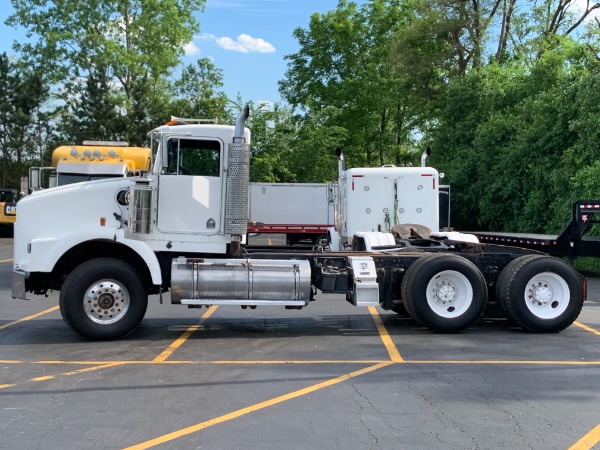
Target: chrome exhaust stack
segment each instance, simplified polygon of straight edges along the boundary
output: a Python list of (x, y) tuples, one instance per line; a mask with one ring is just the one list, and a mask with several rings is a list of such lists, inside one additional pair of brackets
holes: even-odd
[(341, 179), (345, 170), (345, 161), (342, 149), (338, 147), (337, 149), (336, 147), (336, 153), (338, 160), (338, 178)]
[(244, 128), (245, 122), (249, 116), (249, 106), (245, 105), (238, 115), (235, 122), (235, 134), (233, 140), (234, 143), (245, 143), (244, 132)]
[(431, 154), (431, 150), (429, 146), (428, 146), (421, 156), (421, 166), (423, 167), (427, 167), (427, 163), (430, 155)]
[(229, 157), (227, 174), (226, 191), (225, 216), (225, 232), (232, 235), (228, 253), (230, 257), (239, 257), (242, 238), (247, 232), (248, 195), (250, 156), (250, 146), (245, 137), (245, 122), (249, 116), (249, 108), (247, 104), (239, 114), (235, 122), (235, 127), (233, 141), (228, 146), (228, 153)]

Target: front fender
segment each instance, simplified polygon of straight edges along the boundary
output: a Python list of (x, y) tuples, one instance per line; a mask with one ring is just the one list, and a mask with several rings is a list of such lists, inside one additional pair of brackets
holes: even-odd
[(109, 240), (125, 245), (134, 251), (143, 259), (149, 270), (153, 285), (162, 285), (162, 277), (159, 263), (154, 251), (144, 242), (125, 238), (124, 230), (112, 227), (103, 227), (91, 228), (88, 227), (76, 230), (60, 236), (31, 239), (31, 253), (27, 263), (15, 268), (31, 273), (36, 272), (51, 272), (59, 260), (67, 251), (80, 244), (94, 240)]

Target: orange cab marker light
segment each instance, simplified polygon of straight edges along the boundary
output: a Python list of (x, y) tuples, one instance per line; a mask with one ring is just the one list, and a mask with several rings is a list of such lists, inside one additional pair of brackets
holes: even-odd
[(106, 224), (106, 219), (105, 217), (101, 217), (100, 220), (100, 226), (105, 226)]

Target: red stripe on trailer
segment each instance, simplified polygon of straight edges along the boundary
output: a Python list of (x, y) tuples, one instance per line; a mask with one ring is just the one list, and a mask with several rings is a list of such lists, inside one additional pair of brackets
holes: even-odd
[(424, 177), (433, 177), (433, 179), (431, 181), (431, 188), (432, 186), (435, 191), (435, 178), (432, 173), (422, 173), (421, 176)]
[[(433, 177), (433, 174), (421, 174), (421, 176), (426, 177)], [(432, 186), (435, 191), (435, 176), (432, 180)]]
[[(355, 178), (362, 178), (365, 176), (363, 175), (358, 174), (356, 175), (352, 175), (352, 177), (353, 179)], [(353, 191), (355, 190), (354, 179), (353, 181), (352, 179), (352, 189)]]

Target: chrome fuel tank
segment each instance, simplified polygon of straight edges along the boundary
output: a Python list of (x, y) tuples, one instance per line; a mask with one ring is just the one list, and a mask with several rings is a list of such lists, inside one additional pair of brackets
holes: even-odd
[(196, 305), (219, 304), (253, 305), (270, 304), (306, 306), (310, 300), (311, 292), (311, 274), (309, 262), (304, 260), (223, 259), (189, 259), (181, 257), (173, 260), (171, 271), (171, 303)]

